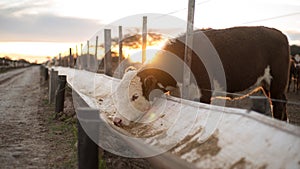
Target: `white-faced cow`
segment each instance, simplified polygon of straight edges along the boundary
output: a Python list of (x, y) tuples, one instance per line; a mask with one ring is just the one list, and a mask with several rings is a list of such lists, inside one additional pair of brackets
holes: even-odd
[[(286, 91), (289, 74), (289, 45), (286, 36), (279, 31), (275, 29), (264, 27), (235, 27), (232, 28), (216, 30), (212, 29), (204, 31), (194, 31), (193, 38), (193, 51), (204, 46), (199, 39), (205, 34), (217, 52), (222, 63), (226, 81), (226, 92), (238, 92), (246, 90), (255, 85), (261, 85), (268, 93), (273, 100), (273, 115), (276, 119), (287, 120), (286, 109)], [(149, 100), (149, 94), (154, 89), (168, 90), (167, 87), (177, 87), (177, 83), (175, 79), (162, 70), (149, 68), (141, 71), (136, 75), (141, 78), (143, 93), (144, 97)], [(210, 77), (205, 65), (200, 58), (206, 56), (197, 56), (196, 52), (193, 52), (191, 66), (190, 68), (195, 78), (197, 84), (201, 92), (200, 102), (207, 103), (211, 103), (212, 90)], [(163, 47), (163, 50), (168, 51), (172, 53), (182, 60), (184, 59), (185, 46), (184, 42), (186, 36), (184, 35), (172, 40)], [(164, 56), (160, 55), (156, 63), (158, 63)], [(218, 81), (217, 76), (212, 78)]]

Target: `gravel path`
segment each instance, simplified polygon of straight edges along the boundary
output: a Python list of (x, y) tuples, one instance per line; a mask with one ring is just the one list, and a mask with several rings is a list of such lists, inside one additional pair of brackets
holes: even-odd
[(40, 82), (39, 67), (35, 66), (11, 71), (0, 75), (0, 168), (45, 168), (46, 164), (46, 157), (49, 152), (49, 149), (46, 145), (45, 137), (46, 131), (43, 124), (43, 120), (40, 119), (38, 105), (40, 98)]

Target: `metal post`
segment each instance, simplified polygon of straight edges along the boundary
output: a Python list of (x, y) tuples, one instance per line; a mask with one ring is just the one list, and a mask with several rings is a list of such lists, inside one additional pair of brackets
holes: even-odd
[(58, 113), (62, 112), (64, 107), (65, 93), (66, 79), (66, 75), (59, 75), (58, 78), (58, 84), (56, 92), (55, 107), (55, 112)]
[(193, 37), (193, 32), (194, 18), (195, 0), (189, 0), (188, 9), (188, 18), (187, 27), (185, 47), (184, 65), (183, 80), (183, 97), (184, 99), (188, 99), (189, 95), (189, 88), (191, 72), (190, 71), (192, 56)]
[(112, 76), (112, 66), (111, 49), (111, 30), (109, 29), (105, 29), (105, 33), (104, 37), (105, 43), (105, 49), (104, 66), (104, 73), (109, 76)]
[(95, 143), (98, 143), (99, 133), (99, 111), (95, 109), (83, 108), (81, 108), (76, 110), (77, 114), (77, 116), (78, 122), (77, 120), (78, 128), (78, 168), (81, 169), (98, 169), (98, 145)]
[(143, 64), (146, 60), (146, 54), (147, 38), (147, 16), (143, 16), (143, 21), (142, 36), (142, 62)]

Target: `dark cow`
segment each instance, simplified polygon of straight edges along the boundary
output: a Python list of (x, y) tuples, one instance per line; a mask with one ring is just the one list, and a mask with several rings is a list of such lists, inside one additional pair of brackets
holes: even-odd
[(300, 80), (300, 69), (299, 62), (298, 62), (293, 58), (291, 59), (290, 60), (290, 73), (289, 78), (288, 91), (290, 90), (290, 86), (292, 83), (293, 81), (293, 90), (294, 92), (298, 92)]
[(294, 60), (292, 59), (290, 59), (290, 73), (289, 78), (288, 91), (290, 91), (290, 86), (293, 82), (293, 91), (296, 92), (297, 92), (299, 87), (298, 88), (299, 84), (299, 69), (296, 65)]
[[(207, 56), (197, 56), (195, 49), (202, 51), (208, 49), (201, 47), (206, 45), (201, 39), (204, 33), (218, 53), (224, 69), (226, 81), (226, 92), (238, 92), (243, 91), (256, 84), (260, 79), (260, 84), (274, 101), (272, 102), (273, 106), (273, 117), (283, 120), (287, 120), (286, 109), (286, 102), (278, 101), (279, 100), (287, 101), (286, 92), (289, 75), (289, 47), (287, 37), (279, 31), (275, 29), (264, 27), (236, 27), (232, 28), (216, 30), (212, 29), (205, 31), (194, 31), (193, 38), (193, 46), (192, 63), (190, 68), (194, 76), (201, 93), (200, 102), (207, 103), (211, 103), (212, 91), (213, 89), (206, 64), (214, 64), (212, 63), (203, 63)], [(138, 74), (141, 78), (143, 91), (145, 98), (149, 99), (149, 95), (152, 90), (168, 86), (176, 87), (176, 81), (169, 76), (165, 76), (166, 72), (159, 73), (160, 69), (150, 69), (141, 70)], [(184, 59), (185, 44), (183, 43), (185, 39), (185, 34), (166, 44), (163, 49), (172, 53), (182, 60)], [(159, 63), (163, 60), (164, 55), (160, 55), (153, 64)], [(212, 74), (214, 79), (219, 80), (216, 74)], [(171, 63), (163, 61), (166, 65)]]

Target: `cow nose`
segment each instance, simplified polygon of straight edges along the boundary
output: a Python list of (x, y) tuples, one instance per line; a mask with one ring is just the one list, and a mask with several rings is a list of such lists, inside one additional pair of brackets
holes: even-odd
[(122, 119), (118, 117), (115, 117), (113, 120), (114, 125), (119, 126), (121, 126), (122, 122)]

